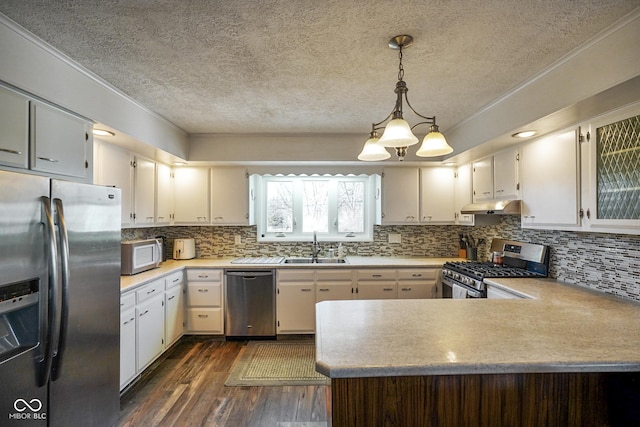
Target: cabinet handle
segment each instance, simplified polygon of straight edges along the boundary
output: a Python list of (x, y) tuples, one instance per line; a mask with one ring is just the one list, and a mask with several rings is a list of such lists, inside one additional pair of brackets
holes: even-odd
[(383, 291), (393, 291), (393, 288), (383, 288)]
[(157, 290), (155, 288), (149, 291), (147, 291), (147, 295), (149, 295)]
[(37, 157), (38, 159), (49, 162), (54, 163), (60, 162), (59, 161), (59, 160), (51, 158), (41, 157)]
[(173, 283), (175, 283), (179, 281), (180, 279), (181, 278), (177, 278), (173, 280)]
[(0, 151), (8, 153), (17, 155), (21, 155), (22, 153), (21, 151), (11, 150), (13, 149), (0, 148)]
[(146, 311), (140, 314), (140, 318), (141, 317), (145, 315), (150, 311), (148, 310), (146, 310)]
[(496, 193), (501, 193), (505, 191), (502, 189), (498, 189), (500, 190), (496, 190), (495, 189)]
[(201, 318), (208, 318), (208, 315), (204, 314), (199, 314), (198, 317)]
[(320, 288), (322, 289), (318, 289), (318, 291), (323, 292), (327, 292), (330, 290), (326, 288)]
[(484, 195), (489, 195), (492, 193), (490, 192), (483, 192)]
[(175, 298), (175, 295), (170, 297), (169, 296), (168, 300), (171, 300)]
[(422, 274), (420, 273), (414, 273), (413, 272), (412, 277), (422, 277)]
[(372, 274), (372, 277), (377, 278), (379, 278), (383, 276), (380, 274)]
[(409, 287), (407, 288), (401, 288), (402, 291), (410, 291), (413, 289)]
[(309, 288), (304, 288), (300, 290), (302, 291), (300, 292), (310, 292), (313, 290)]
[(123, 323), (125, 325), (129, 324), (130, 323), (136, 319), (134, 318), (132, 318), (128, 320)]
[(205, 293), (209, 291), (209, 290), (205, 288), (200, 288), (202, 289), (198, 289), (198, 292)]
[(197, 277), (202, 278), (208, 278), (208, 275), (206, 274), (201, 274)]
[(406, 220), (414, 220), (415, 218), (415, 216), (411, 216), (413, 215), (409, 216), (406, 216)]

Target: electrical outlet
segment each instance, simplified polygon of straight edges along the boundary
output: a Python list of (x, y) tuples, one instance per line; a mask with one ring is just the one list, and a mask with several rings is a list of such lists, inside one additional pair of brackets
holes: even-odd
[(390, 233), (388, 236), (388, 243), (400, 244), (401, 242), (401, 234), (399, 233)]
[(241, 235), (235, 235), (234, 240), (235, 245), (237, 245), (241, 244)]

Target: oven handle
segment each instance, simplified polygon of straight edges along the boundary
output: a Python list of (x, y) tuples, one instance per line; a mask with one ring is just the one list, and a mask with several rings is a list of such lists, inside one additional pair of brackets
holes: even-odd
[(452, 299), (458, 299), (461, 297), (456, 298), (456, 293), (457, 295), (456, 289), (462, 289), (466, 291), (466, 296), (463, 298), (482, 298), (483, 295), (481, 291), (469, 288), (449, 279), (443, 277), (442, 281), (443, 285), (449, 286), (451, 289)]

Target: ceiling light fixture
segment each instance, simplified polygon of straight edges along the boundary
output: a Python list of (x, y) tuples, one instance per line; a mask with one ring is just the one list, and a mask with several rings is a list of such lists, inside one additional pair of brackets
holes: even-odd
[[(421, 157), (434, 157), (451, 153), (453, 149), (449, 145), (436, 124), (436, 116), (425, 116), (416, 112), (409, 102), (407, 95), (408, 89), (403, 79), (404, 71), (402, 60), (403, 48), (409, 47), (413, 41), (412, 35), (398, 35), (389, 41), (390, 48), (399, 50), (399, 63), (398, 80), (394, 91), (397, 95), (395, 106), (391, 113), (381, 122), (373, 123), (370, 137), (366, 142), (361, 153), (358, 155), (358, 159), (364, 161), (374, 161), (385, 160), (391, 156), (385, 147), (394, 148), (400, 161), (407, 155), (407, 147), (419, 143), (418, 139), (413, 133), (413, 129), (422, 124), (430, 125), (429, 131), (424, 138), (421, 146), (415, 154)], [(412, 126), (403, 118), (403, 98), (407, 105), (415, 115), (424, 120)], [(382, 125), (388, 121), (380, 138), (377, 131), (383, 128)]]
[(93, 135), (98, 136), (115, 136), (115, 133), (107, 130), (101, 129), (93, 129), (92, 131)]
[(523, 131), (512, 134), (512, 137), (517, 138), (527, 138), (533, 136), (537, 134), (537, 132), (533, 130), (529, 130), (527, 131)]

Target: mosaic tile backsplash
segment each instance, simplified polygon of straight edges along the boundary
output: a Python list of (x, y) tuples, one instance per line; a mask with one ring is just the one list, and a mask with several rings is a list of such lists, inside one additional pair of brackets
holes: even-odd
[[(470, 234), (477, 240), (484, 237), (486, 243), (478, 248), (479, 260), (488, 260), (489, 244), (493, 238), (500, 238), (547, 245), (551, 246), (550, 276), (569, 283), (581, 285), (629, 299), (640, 302), (640, 236), (522, 229), (519, 215), (504, 215), (497, 225), (468, 227), (454, 226), (374, 226), (374, 242), (344, 243), (349, 255), (368, 256), (395, 256), (446, 257), (457, 256), (458, 232)], [(170, 259), (174, 238), (194, 238), (196, 242), (196, 256), (209, 258), (228, 257), (279, 256), (311, 256), (311, 242), (285, 243), (269, 243), (257, 242), (255, 227), (182, 226), (174, 227), (122, 229), (122, 240), (128, 240), (164, 236), (167, 240), (166, 256)], [(389, 233), (400, 233), (402, 241), (399, 245), (387, 243)], [(326, 254), (331, 244), (323, 242), (321, 255)], [(240, 236), (242, 243), (235, 245), (235, 236)]]

